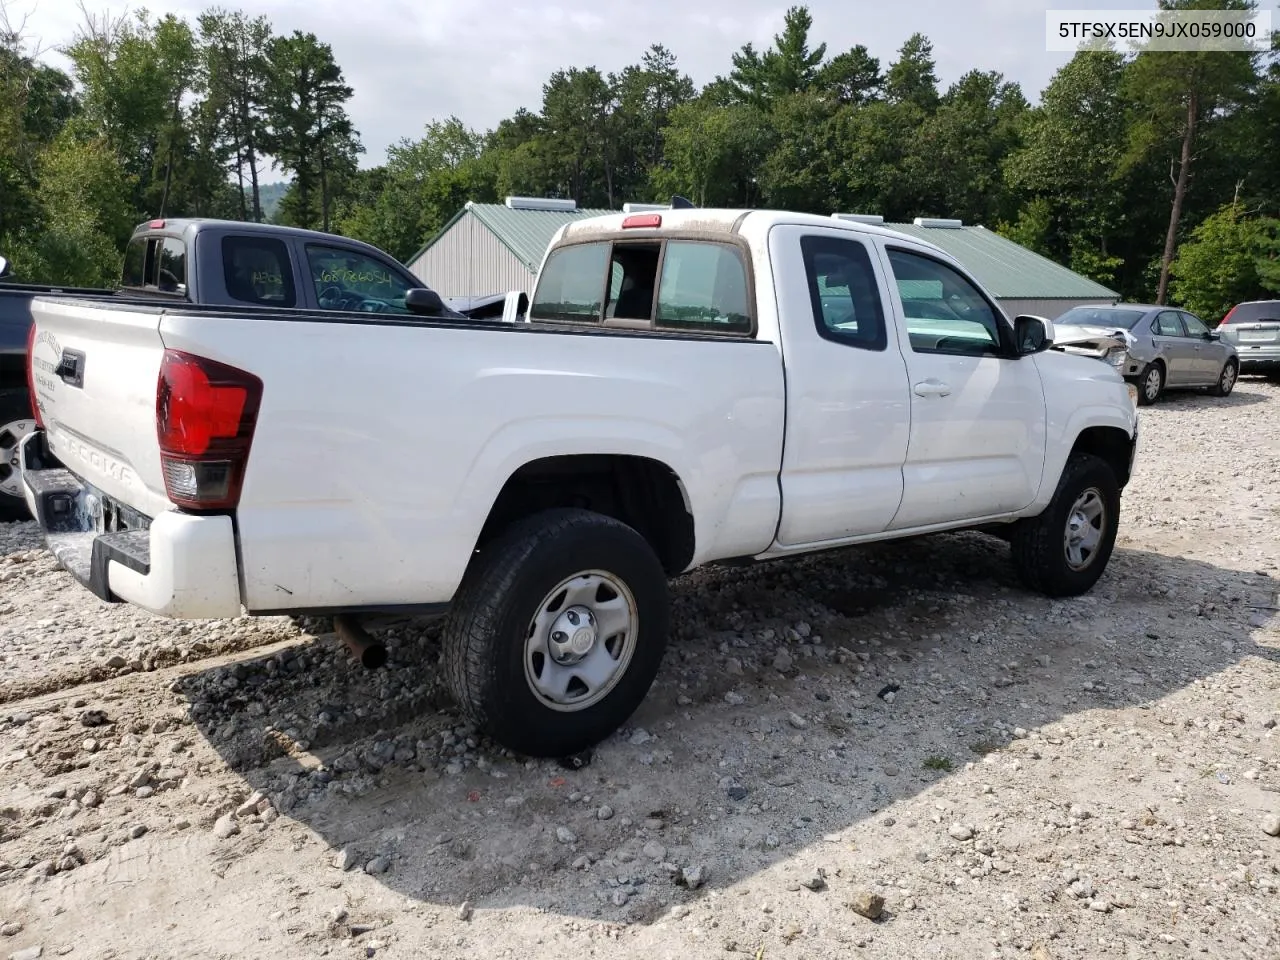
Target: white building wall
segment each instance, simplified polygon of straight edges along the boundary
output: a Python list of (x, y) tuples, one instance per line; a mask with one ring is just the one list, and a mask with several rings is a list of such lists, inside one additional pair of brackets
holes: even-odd
[(408, 265), (411, 272), (442, 297), (480, 296), (518, 290), (532, 296), (535, 275), (469, 210), (434, 244), (417, 259)]

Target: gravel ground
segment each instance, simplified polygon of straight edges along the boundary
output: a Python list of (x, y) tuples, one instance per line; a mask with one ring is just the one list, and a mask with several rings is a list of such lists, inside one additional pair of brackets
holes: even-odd
[(1280, 565), (1280, 385), (1246, 379), (1229, 399), (1174, 395), (1143, 413), (1139, 471), (1125, 496), (1119, 550), (1091, 595), (1060, 603), (1023, 593), (1010, 575), (1005, 544), (976, 534), (949, 535), (745, 569), (699, 571), (675, 585), (674, 638), (655, 689), (627, 728), (577, 763), (531, 762), (509, 755), (461, 725), (434, 677), (439, 645), (430, 625), (389, 626), (390, 666), (372, 673), (355, 666), (323, 622), (277, 618), (213, 623), (165, 621), (97, 601), (58, 570), (30, 524), (0, 526), (0, 957), (375, 957), (796, 957), (1274, 957), (1280, 954), (1280, 686), (1277, 577)]

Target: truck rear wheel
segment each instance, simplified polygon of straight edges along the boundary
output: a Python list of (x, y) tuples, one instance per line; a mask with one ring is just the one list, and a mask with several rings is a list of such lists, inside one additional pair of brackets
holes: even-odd
[(1063, 471), (1053, 498), (1041, 515), (1019, 521), (1015, 526), (1010, 540), (1014, 564), (1019, 578), (1026, 587), (1052, 597), (1074, 596), (1088, 592), (1102, 575), (1113, 551), (1119, 523), (1120, 493), (1118, 482), (1110, 466), (1100, 458), (1090, 454), (1071, 454)]
[(605, 739), (626, 721), (647, 695), (661, 662), (667, 638), (669, 603), (666, 576), (653, 549), (634, 529), (612, 518), (580, 509), (554, 509), (519, 522), (484, 548), (473, 562), (453, 602), (443, 633), (445, 677), (456, 699), (469, 719), (508, 749), (530, 756), (563, 758)]
[(21, 482), (21, 473), (18, 463), (18, 443), (36, 428), (26, 390), (0, 391), (0, 522), (31, 519), (26, 505)]

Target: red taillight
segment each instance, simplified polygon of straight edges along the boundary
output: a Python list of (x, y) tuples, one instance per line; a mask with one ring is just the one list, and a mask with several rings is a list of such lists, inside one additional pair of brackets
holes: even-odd
[(622, 223), (622, 228), (656, 228), (661, 227), (662, 221), (661, 215), (656, 213), (650, 214), (642, 214), (632, 215), (625, 218)]
[(1222, 319), (1219, 325), (1225, 325), (1231, 322), (1231, 318), (1238, 308), (1238, 306), (1233, 306)]
[(148, 227), (154, 229), (160, 229), (164, 227), (166, 222), (164, 219), (154, 219), (149, 222)]
[(36, 337), (36, 326), (33, 321), (29, 328), (27, 336), (27, 348), (26, 371), (30, 405), (37, 428), (44, 428), (35, 383), (34, 365), (35, 361), (34, 352)]
[(232, 509), (238, 502), (262, 394), (262, 382), (258, 377), (233, 367), (178, 351), (165, 350), (157, 385), (156, 418), (163, 473), (168, 497), (177, 506), (193, 509)]

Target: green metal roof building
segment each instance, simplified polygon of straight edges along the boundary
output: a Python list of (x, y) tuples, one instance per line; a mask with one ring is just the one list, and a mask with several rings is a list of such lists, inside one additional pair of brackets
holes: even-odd
[(617, 212), (604, 209), (582, 209), (572, 200), (508, 197), (504, 204), (483, 204), (470, 202), (408, 261), (408, 268), (427, 285), (445, 298), (479, 296), (521, 290), (532, 296), (534, 281), (544, 253), (556, 231), (565, 224), (575, 220)]
[[(503, 204), (469, 203), (409, 260), (409, 270), (443, 297), (471, 297), (521, 290), (530, 295), (542, 257), (555, 232), (567, 222), (619, 211), (578, 208), (573, 200), (507, 197)], [(1077, 304), (1116, 303), (1120, 294), (981, 226), (965, 225), (959, 220), (917, 218), (911, 223), (884, 223), (880, 216), (833, 214), (833, 218), (872, 223), (930, 242), (956, 258), (993, 294), (1010, 318), (1024, 312), (1054, 318)]]

